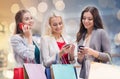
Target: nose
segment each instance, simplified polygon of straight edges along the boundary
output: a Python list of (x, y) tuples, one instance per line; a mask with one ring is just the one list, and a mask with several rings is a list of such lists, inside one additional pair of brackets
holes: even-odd
[(56, 26), (59, 28), (62, 26), (59, 24)]
[(86, 19), (83, 21), (87, 22), (90, 20)]
[(29, 20), (30, 25), (31, 24), (35, 23), (34, 22), (33, 19)]

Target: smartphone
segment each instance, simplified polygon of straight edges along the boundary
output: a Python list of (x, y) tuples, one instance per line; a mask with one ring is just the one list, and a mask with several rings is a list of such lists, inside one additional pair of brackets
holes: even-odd
[(83, 49), (84, 46), (81, 45), (77, 47), (80, 49)]
[(19, 23), (19, 29), (22, 30), (22, 27), (25, 25), (23, 23)]
[(65, 44), (67, 45), (63, 46), (69, 48), (70, 46), (70, 44)]
[(78, 52), (80, 52), (80, 50), (81, 50), (85, 47), (81, 45), (79, 46), (78, 47)]

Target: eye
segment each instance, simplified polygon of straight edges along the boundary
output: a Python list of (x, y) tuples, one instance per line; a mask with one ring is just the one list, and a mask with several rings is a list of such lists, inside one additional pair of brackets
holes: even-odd
[(57, 26), (57, 23), (53, 23), (53, 26)]
[(33, 17), (30, 17), (30, 19), (33, 19)]
[(83, 16), (82, 20), (86, 20), (85, 16), (84, 18)]
[(91, 18), (87, 17), (89, 18), (83, 17), (82, 20), (86, 20), (87, 18), (88, 21), (92, 21), (94, 19), (92, 18)]
[(93, 18), (88, 18), (89, 21), (93, 20)]
[(64, 23), (60, 22), (59, 21), (59, 25), (62, 25)]

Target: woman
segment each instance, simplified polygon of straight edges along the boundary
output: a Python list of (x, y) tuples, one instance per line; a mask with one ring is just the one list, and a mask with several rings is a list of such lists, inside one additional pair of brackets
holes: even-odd
[(72, 44), (67, 44), (69, 43), (68, 39), (69, 40), (65, 34), (63, 34), (64, 25), (63, 24), (62, 18), (63, 17), (54, 15), (50, 17), (48, 21), (49, 25), (48, 28), (50, 28), (46, 31), (48, 32), (47, 35), (43, 36), (41, 39), (41, 51), (43, 59), (43, 63), (46, 68), (45, 72), (46, 70), (47, 79), (51, 79), (51, 78), (50, 74), (48, 77), (47, 70), (48, 72), (50, 71), (49, 68), (52, 64), (56, 64), (59, 63), (64, 64), (68, 64), (73, 63), (74, 59), (74, 50), (75, 46)]
[(40, 58), (40, 50), (38, 46), (37, 41), (36, 42), (34, 38), (33, 40), (32, 31), (32, 30), (34, 23), (33, 17), (32, 17), (30, 12), (27, 10), (21, 10), (17, 12), (15, 16), (16, 26), (14, 35), (11, 37), (11, 43), (13, 50), (16, 62), (17, 62), (17, 66), (20, 67), (24, 66), (23, 65), (23, 63), (41, 63), (40, 60), (41, 56)]
[(82, 12), (80, 22), (80, 28), (78, 33), (77, 34), (77, 41), (79, 47), (81, 47), (77, 49), (79, 50), (78, 57), (78, 62), (82, 64), (82, 66), (80, 76), (81, 77), (85, 79), (88, 79), (90, 65), (90, 61), (94, 61), (106, 63), (109, 61), (110, 53), (111, 49), (110, 45), (110, 41), (107, 34), (106, 33), (103, 27), (103, 24), (97, 8), (95, 7), (89, 6), (85, 8)]

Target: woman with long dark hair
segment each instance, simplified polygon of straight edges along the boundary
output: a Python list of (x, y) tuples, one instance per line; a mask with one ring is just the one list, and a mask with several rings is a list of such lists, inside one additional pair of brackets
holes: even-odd
[(81, 72), (80, 73), (80, 77), (86, 79), (88, 79), (89, 72), (90, 66), (90, 62), (93, 61), (107, 63), (109, 60), (111, 48), (110, 45), (110, 41), (106, 32), (103, 27), (103, 25), (98, 9), (95, 7), (90, 6), (86, 7), (82, 12), (81, 15), (80, 24), (80, 28), (77, 34), (77, 43), (79, 48), (78, 49), (79, 53), (78, 51), (78, 62), (82, 64)]

